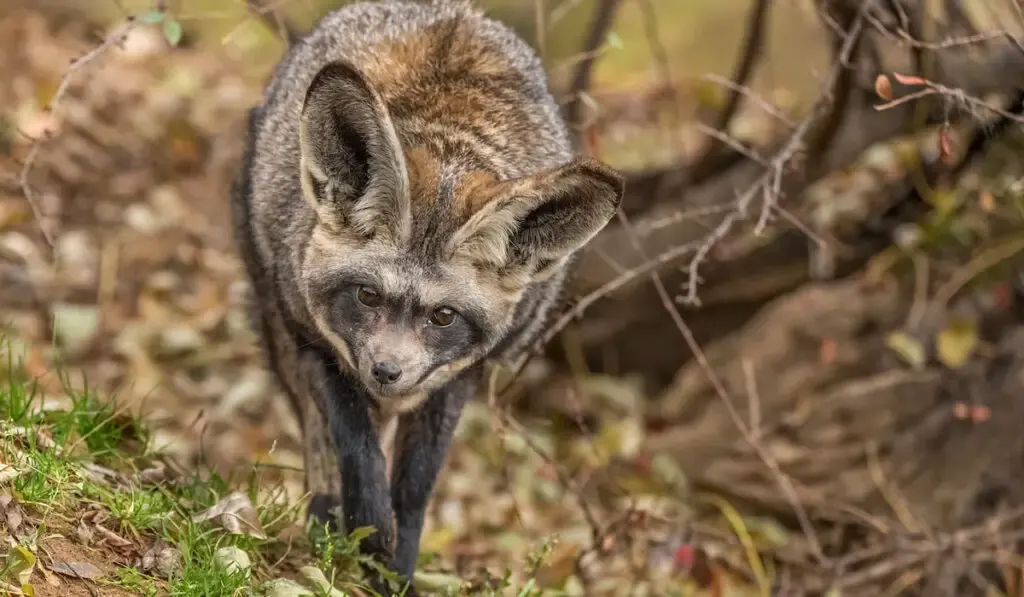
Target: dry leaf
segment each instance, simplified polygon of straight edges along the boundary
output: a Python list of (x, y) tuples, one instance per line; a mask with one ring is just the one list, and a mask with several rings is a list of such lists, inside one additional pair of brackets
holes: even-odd
[(96, 529), (102, 537), (101, 542), (113, 547), (126, 547), (132, 545), (132, 542), (120, 536), (106, 528), (100, 525), (96, 525)]
[(92, 564), (85, 562), (57, 562), (48, 567), (52, 571), (69, 577), (90, 580), (103, 576), (104, 572)]
[(884, 74), (879, 74), (875, 81), (875, 93), (881, 98), (887, 101), (891, 101), (893, 97), (891, 80)]
[(22, 471), (11, 464), (8, 464), (0, 462), (0, 485), (8, 483), (12, 481), (22, 474)]
[(821, 342), (819, 354), (819, 359), (821, 363), (826, 365), (834, 363), (837, 359), (838, 345), (834, 339), (828, 338), (823, 338)]
[(266, 597), (311, 597), (315, 594), (305, 587), (289, 579), (275, 579), (264, 584)]
[(937, 354), (940, 361), (951, 369), (957, 369), (963, 366), (973, 353), (978, 343), (978, 333), (975, 325), (970, 319), (955, 319), (939, 332), (936, 341)]
[(210, 508), (194, 516), (192, 521), (199, 522), (215, 519), (228, 531), (233, 534), (243, 534), (265, 540), (266, 535), (259, 520), (258, 515), (248, 496), (241, 492), (236, 491), (227, 496)]
[(251, 561), (247, 553), (241, 549), (235, 546), (225, 546), (216, 550), (213, 556), (214, 563), (215, 563), (229, 573), (235, 573), (241, 571), (247, 573), (251, 567)]
[(15, 536), (25, 519), (22, 507), (14, 500), (13, 496), (3, 494), (0, 498), (0, 517), (5, 523), (10, 535)]
[(990, 213), (994, 211), (996, 207), (994, 197), (990, 190), (982, 190), (978, 200), (980, 208), (986, 213)]
[(899, 355), (906, 362), (916, 369), (923, 368), (926, 362), (926, 357), (924, 348), (921, 342), (906, 333), (901, 331), (891, 333), (886, 340), (887, 346)]
[(440, 572), (435, 572), (415, 571), (413, 582), (416, 588), (429, 594), (439, 593), (446, 594), (459, 591), (463, 583), (462, 579), (456, 575)]
[(912, 86), (917, 85), (927, 85), (928, 82), (924, 79), (920, 77), (911, 75), (902, 75), (898, 73), (893, 73), (894, 78), (899, 82), (904, 85)]
[(940, 159), (945, 165), (949, 166), (954, 165), (952, 147), (952, 136), (950, 127), (948, 123), (946, 123), (940, 128), (938, 137), (939, 153)]
[(8, 576), (22, 586), (26, 585), (29, 581), (32, 572), (36, 563), (36, 556), (30, 550), (23, 546), (19, 545), (13, 548), (10, 552), (4, 567)]
[(307, 565), (300, 568), (299, 573), (306, 581), (319, 591), (326, 594), (330, 597), (346, 597), (344, 593), (333, 587), (320, 569), (314, 566)]

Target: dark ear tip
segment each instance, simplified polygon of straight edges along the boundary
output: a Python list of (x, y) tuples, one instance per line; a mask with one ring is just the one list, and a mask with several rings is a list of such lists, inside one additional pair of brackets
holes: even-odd
[(576, 164), (579, 170), (611, 188), (613, 198), (611, 206), (613, 210), (617, 209), (621, 203), (624, 195), (625, 185), (625, 177), (616, 169), (598, 159), (590, 157), (581, 157), (576, 160)]
[(626, 190), (626, 177), (619, 171), (596, 158), (591, 158), (590, 157), (577, 159), (577, 165), (581, 171), (585, 172), (611, 187), (615, 197), (615, 206), (623, 199), (623, 195)]
[(304, 105), (308, 104), (311, 98), (334, 84), (354, 84), (360, 86), (364, 91), (368, 91), (368, 85), (363, 75), (354, 65), (347, 61), (338, 59), (331, 62), (322, 67), (314, 76), (307, 88), (304, 100)]

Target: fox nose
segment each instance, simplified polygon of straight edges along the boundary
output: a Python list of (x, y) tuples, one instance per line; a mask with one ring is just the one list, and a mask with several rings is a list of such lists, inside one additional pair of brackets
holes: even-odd
[(372, 365), (371, 373), (377, 382), (384, 385), (393, 383), (401, 377), (402, 371), (399, 366), (391, 362), (379, 362)]

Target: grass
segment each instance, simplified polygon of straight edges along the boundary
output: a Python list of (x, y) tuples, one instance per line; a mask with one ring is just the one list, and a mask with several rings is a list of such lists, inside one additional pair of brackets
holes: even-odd
[[(64, 384), (69, 400), (65, 408), (47, 408), (8, 350), (0, 384), (0, 542), (12, 547), (0, 557), (0, 593), (36, 595), (59, 575), (61, 585), (87, 584), (91, 595), (233, 596), (238, 595), (349, 595), (357, 586), (364, 595), (377, 596), (362, 583), (361, 565), (374, 565), (359, 552), (360, 541), (374, 531), (364, 527), (342, 536), (304, 522), (303, 504), (275, 501), (275, 487), (263, 487), (258, 474), (237, 482), (200, 470), (154, 481), (146, 473), (157, 470), (162, 456), (151, 449), (150, 432), (144, 420), (122, 414), (117, 402)], [(261, 533), (235, 529), (215, 518), (195, 515), (233, 499), (251, 508)], [(469, 594), (528, 597), (563, 594), (537, 588), (530, 577), (522, 587), (512, 587), (510, 571), (493, 586)], [(461, 580), (441, 573), (417, 573), (417, 583), (426, 594), (459, 595)], [(61, 564), (90, 566), (88, 578), (74, 578), (49, 572)], [(526, 566), (532, 578), (551, 548), (545, 544)], [(433, 554), (423, 553), (422, 563), (429, 563)], [(227, 509), (243, 519), (244, 511)]]

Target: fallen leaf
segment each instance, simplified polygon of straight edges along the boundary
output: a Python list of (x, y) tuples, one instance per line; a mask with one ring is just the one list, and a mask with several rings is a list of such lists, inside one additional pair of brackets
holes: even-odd
[(171, 578), (175, 577), (182, 567), (182, 554), (177, 548), (171, 547), (166, 547), (157, 553), (155, 565), (156, 572), (164, 578)]
[(242, 534), (265, 540), (266, 536), (255, 508), (246, 494), (237, 491), (231, 493), (213, 506), (193, 517), (193, 522), (200, 522), (215, 519), (229, 532), (233, 534)]
[(899, 82), (904, 85), (912, 86), (915, 85), (926, 85), (927, 81), (921, 77), (910, 75), (902, 75), (898, 73), (893, 73), (894, 78)]
[(978, 343), (978, 332), (974, 323), (968, 319), (959, 318), (953, 320), (943, 329), (939, 332), (936, 341), (937, 354), (940, 361), (951, 369), (957, 369), (963, 366), (973, 353)]
[(96, 306), (69, 304), (71, 303), (54, 303), (52, 307), (53, 324), (55, 333), (66, 350), (75, 353), (87, 347), (99, 331), (99, 312)]
[(318, 567), (306, 565), (300, 568), (299, 572), (302, 577), (311, 584), (315, 589), (332, 597), (347, 597), (344, 593), (332, 586), (322, 571)]
[(443, 594), (459, 590), (463, 584), (463, 580), (458, 576), (441, 572), (433, 572), (415, 571), (413, 583), (418, 590), (425, 591), (429, 593), (441, 593)]
[(821, 342), (819, 354), (819, 359), (821, 363), (826, 365), (834, 363), (836, 361), (838, 350), (838, 344), (834, 339), (828, 338), (823, 338)]
[(915, 369), (920, 369), (924, 367), (926, 361), (926, 357), (923, 345), (919, 341), (903, 331), (892, 332), (887, 338), (886, 341), (887, 346)]
[(991, 410), (989, 407), (982, 405), (977, 405), (971, 409), (971, 418), (974, 423), (981, 423), (990, 419), (991, 415)]
[(875, 91), (878, 96), (884, 100), (889, 101), (893, 98), (891, 82), (887, 76), (883, 74), (879, 74), (876, 78), (875, 83)]
[(82, 519), (78, 524), (75, 530), (76, 537), (80, 543), (87, 546), (91, 544), (94, 534), (87, 524)]
[(940, 158), (945, 165), (953, 165), (952, 140), (952, 135), (950, 127), (947, 122), (940, 128), (938, 137), (939, 153)]
[(36, 556), (30, 550), (23, 546), (17, 544), (10, 552), (4, 567), (7, 571), (8, 576), (24, 587), (28, 583), (36, 562)]
[(11, 464), (0, 463), (0, 485), (9, 483), (22, 474), (22, 471)]
[(11, 536), (15, 536), (24, 521), (24, 513), (22, 507), (14, 499), (12, 495), (0, 495), (0, 517), (4, 522)]
[(996, 209), (995, 199), (992, 193), (988, 190), (984, 190), (980, 193), (978, 201), (979, 205), (983, 212), (990, 213)]
[(51, 565), (49, 569), (54, 572), (63, 575), (75, 578), (90, 580), (103, 576), (104, 572), (97, 567), (87, 562), (58, 562)]
[(0, 231), (31, 220), (32, 216), (31, 211), (27, 202), (21, 199), (15, 200), (7, 199), (5, 200), (0, 200)]
[(247, 573), (251, 567), (251, 561), (247, 553), (243, 550), (235, 546), (225, 546), (216, 550), (213, 556), (214, 563), (222, 568), (229, 573), (243, 572)]
[(113, 547), (126, 547), (132, 545), (132, 542), (122, 537), (102, 526), (97, 524), (95, 528), (103, 538), (99, 541)]
[(267, 582), (264, 586), (264, 592), (267, 597), (311, 597), (315, 594), (305, 587), (291, 580), (285, 579), (275, 579)]

